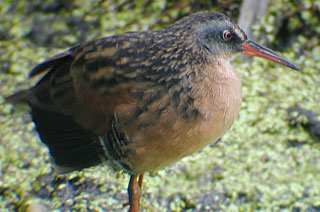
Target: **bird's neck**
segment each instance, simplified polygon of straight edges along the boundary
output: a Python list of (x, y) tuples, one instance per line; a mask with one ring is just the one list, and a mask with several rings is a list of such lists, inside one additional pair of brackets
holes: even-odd
[(216, 110), (230, 111), (229, 112), (230, 117), (224, 117), (233, 121), (236, 116), (238, 115), (241, 105), (242, 94), (241, 89), (241, 82), (234, 70), (228, 61), (222, 60), (216, 60), (216, 61), (206, 64), (207, 67), (205, 67), (206, 73), (202, 73), (197, 80), (193, 87), (193, 92), (192, 92), (195, 96), (195, 106), (202, 115), (206, 118), (210, 118), (215, 111)]

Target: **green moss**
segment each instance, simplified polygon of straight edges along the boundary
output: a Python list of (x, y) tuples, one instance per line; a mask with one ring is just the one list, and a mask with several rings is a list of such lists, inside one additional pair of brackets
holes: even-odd
[[(287, 109), (298, 104), (304, 108), (319, 114), (320, 84), (318, 56), (320, 40), (316, 34), (302, 32), (295, 37), (291, 49), (287, 49), (284, 55), (294, 61), (301, 68), (301, 72), (295, 72), (279, 65), (255, 57), (248, 62), (236, 59), (232, 62), (243, 82), (243, 107), (238, 119), (231, 129), (215, 147), (207, 147), (201, 152), (186, 158), (174, 165), (145, 177), (142, 205), (146, 211), (290, 211), (298, 210), (305, 211), (320, 207), (320, 185), (319, 146), (301, 126), (293, 127), (289, 124)], [(164, 11), (171, 6), (167, 1), (154, 1), (146, 6), (144, 1), (135, 1), (119, 8), (123, 1), (116, 1), (115, 5), (107, 1), (86, 1), (72, 1), (71, 5), (54, 12), (44, 12), (44, 5), (53, 5), (56, 1), (37, 1), (31, 2), (19, 1), (15, 6), (8, 1), (0, 2), (0, 11), (2, 19), (0, 23), (0, 35), (4, 37), (0, 42), (0, 101), (15, 91), (32, 85), (36, 80), (27, 80), (28, 71), (36, 64), (48, 57), (62, 51), (66, 48), (79, 42), (132, 30), (146, 30), (152, 24), (156, 28), (192, 10), (190, 6), (169, 10), (167, 14), (160, 18)], [(0, 104), (0, 211), (22, 211), (30, 202), (41, 201), (54, 211), (66, 210), (83, 211), (87, 209), (98, 211), (123, 211), (121, 204), (127, 200), (127, 188), (128, 176), (122, 173), (114, 173), (106, 167), (100, 166), (88, 169), (82, 172), (75, 172), (61, 179), (53, 177), (49, 163), (47, 149), (39, 140), (29, 116), (25, 114), (26, 107), (15, 107), (5, 104)], [(296, 14), (297, 6), (287, 1), (275, 1), (269, 8), (267, 15), (256, 28), (255, 35), (266, 32), (266, 40), (271, 43), (277, 41), (278, 25), (280, 13)], [(295, 30), (301, 20), (312, 30), (319, 31), (317, 13), (311, 9), (311, 1), (305, 0), (301, 2), (305, 9), (300, 16), (295, 15), (290, 19), (288, 29)], [(305, 117), (298, 116), (298, 123), (305, 123)], [(289, 146), (291, 141), (297, 142), (301, 145)]]

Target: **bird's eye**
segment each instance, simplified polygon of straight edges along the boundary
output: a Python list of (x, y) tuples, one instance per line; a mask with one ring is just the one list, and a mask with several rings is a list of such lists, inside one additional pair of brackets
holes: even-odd
[(224, 30), (223, 33), (223, 38), (225, 41), (229, 41), (232, 37), (232, 32), (229, 30)]

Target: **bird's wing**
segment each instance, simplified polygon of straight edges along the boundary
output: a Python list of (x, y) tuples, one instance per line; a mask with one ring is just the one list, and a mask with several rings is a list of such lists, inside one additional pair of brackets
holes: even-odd
[(44, 73), (44, 77), (33, 87), (27, 90), (21, 91), (7, 98), (7, 102), (25, 102), (29, 103), (32, 109), (32, 116), (42, 141), (49, 146), (51, 155), (52, 155), (56, 164), (63, 168), (62, 172), (85, 168), (100, 163), (102, 159), (106, 159), (104, 151), (100, 143), (96, 141), (109, 130), (114, 113), (124, 116), (130, 116), (135, 109), (136, 103), (139, 93), (143, 91), (144, 83), (137, 80), (137, 73), (140, 71), (130, 65), (129, 61), (133, 58), (118, 50), (126, 45), (125, 41), (117, 42), (107, 39), (103, 39), (77, 46), (63, 53), (49, 59), (34, 68), (29, 76), (33, 76)]

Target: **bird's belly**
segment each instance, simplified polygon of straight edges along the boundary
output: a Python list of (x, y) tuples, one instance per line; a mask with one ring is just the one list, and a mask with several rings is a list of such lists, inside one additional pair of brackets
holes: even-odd
[[(137, 134), (133, 137), (133, 141), (130, 147), (129, 162), (132, 172), (138, 174), (147, 171), (152, 171), (160, 169), (171, 164), (188, 155), (200, 150), (209, 144), (213, 143), (218, 139), (227, 131), (238, 116), (241, 106), (241, 83), (237, 82), (239, 84), (235, 87), (223, 86), (220, 91), (212, 95), (199, 99), (199, 105), (204, 106), (198, 110), (205, 112), (194, 120), (189, 120), (179, 114), (175, 111), (169, 112), (160, 117), (157, 123), (144, 128)], [(236, 91), (229, 92), (236, 87)]]

